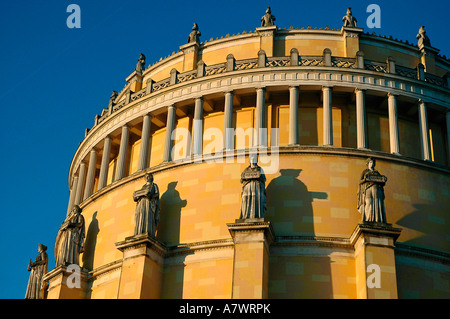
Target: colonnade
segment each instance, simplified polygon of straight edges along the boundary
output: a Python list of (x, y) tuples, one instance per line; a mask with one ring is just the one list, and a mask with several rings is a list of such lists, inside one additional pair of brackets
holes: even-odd
[[(94, 146), (90, 151), (88, 161), (82, 161), (72, 177), (68, 210), (68, 214), (74, 205), (79, 204), (93, 194), (95, 178), (97, 157), (99, 150)], [(265, 101), (266, 87), (257, 87), (256, 92), (255, 125), (255, 135), (253, 141), (253, 147), (267, 147), (267, 131), (265, 118), (266, 110)], [(366, 93), (364, 89), (357, 88), (354, 90), (356, 106), (357, 149), (368, 149), (366, 113)], [(234, 150), (233, 105), (235, 92), (227, 90), (224, 94), (223, 146), (225, 150)], [(332, 97), (333, 86), (322, 86), (323, 114), (323, 146), (333, 147)], [(289, 145), (299, 145), (299, 94), (299, 86), (290, 86), (289, 91)], [(202, 155), (203, 145), (203, 95), (195, 98), (192, 134), (192, 152), (194, 157)], [(397, 102), (398, 96), (387, 92), (388, 104), (390, 152), (400, 156), (400, 147)], [(428, 131), (427, 104), (422, 100), (418, 100), (418, 109), (422, 160), (431, 161), (431, 149)], [(126, 124), (121, 127), (120, 143), (114, 181), (120, 180), (125, 176), (125, 172), (130, 133), (130, 126)], [(148, 167), (149, 147), (152, 114), (148, 113), (143, 116), (140, 151), (138, 165), (138, 170), (143, 170)], [(167, 110), (166, 129), (163, 152), (163, 162), (172, 162), (171, 153), (173, 144), (172, 133), (175, 128), (176, 118), (176, 105), (168, 105)], [(107, 182), (112, 140), (108, 134), (104, 139), (97, 191), (105, 188)], [(450, 112), (446, 112), (447, 134), (449, 136), (450, 120)], [(446, 139), (450, 142), (450, 136)]]

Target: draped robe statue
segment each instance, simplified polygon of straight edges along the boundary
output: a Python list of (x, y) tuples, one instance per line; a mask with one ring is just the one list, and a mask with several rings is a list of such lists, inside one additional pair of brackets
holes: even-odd
[(367, 161), (368, 168), (362, 172), (359, 184), (358, 195), (358, 210), (362, 215), (362, 222), (369, 222), (386, 223), (386, 218), (384, 201), (385, 197), (384, 192), (384, 186), (387, 180), (387, 178), (379, 173), (375, 168), (376, 160), (370, 157)]
[(262, 169), (258, 166), (256, 157), (250, 157), (250, 165), (242, 172), (240, 181), (242, 185), (241, 206), (241, 219), (254, 218), (263, 218), (266, 210), (266, 193), (265, 184), (266, 178)]
[(77, 204), (69, 214), (59, 229), (55, 243), (55, 252), (56, 266), (71, 264), (75, 264), (79, 265), (79, 256), (83, 249), (85, 234), (85, 223), (84, 218), (81, 214), (81, 209)]
[(38, 244), (38, 249), (39, 253), (34, 262), (30, 261), (28, 267), (28, 271), (30, 271), (30, 275), (26, 292), (25, 299), (43, 299), (43, 295), (41, 293), (43, 286), (43, 277), (48, 271), (48, 256), (46, 252), (47, 248), (44, 244)]
[(153, 176), (150, 172), (144, 176), (147, 182), (140, 190), (133, 192), (133, 198), (135, 202), (137, 202), (135, 213), (135, 228), (134, 235), (138, 235), (140, 234), (147, 233), (154, 238), (156, 232), (156, 228), (159, 222), (159, 214), (160, 210), (159, 191), (158, 186), (153, 181)]

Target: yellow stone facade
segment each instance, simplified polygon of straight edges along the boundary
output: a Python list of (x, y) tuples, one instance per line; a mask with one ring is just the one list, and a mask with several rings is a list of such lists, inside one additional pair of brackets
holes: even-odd
[[(357, 27), (337, 30), (302, 28), (282, 30), (274, 26), (210, 41), (181, 45), (180, 51), (148, 67), (140, 74), (135, 71), (127, 78), (128, 83), (108, 109), (104, 109), (76, 151), (69, 172), (70, 201), (68, 211), (76, 204), (80, 205), (86, 224), (85, 248), (81, 257), (83, 288), (71, 289), (64, 285), (64, 268), (55, 268), (45, 278), (50, 283), (46, 298), (238, 298), (450, 298), (448, 213), (450, 209), (449, 102), (450, 93), (447, 75), (450, 70), (450, 61), (433, 54), (433, 61), (421, 59), (417, 46), (365, 33)], [(259, 165), (270, 172), (266, 174), (267, 210), (263, 220), (246, 223), (239, 222), (241, 197), (240, 173), (247, 167), (259, 115), (263, 117), (263, 125), (267, 130), (267, 144), (259, 147), (260, 159), (270, 161)], [(361, 224), (356, 195), (360, 176), (369, 155), (377, 159), (377, 169), (388, 178), (385, 202), (388, 225), (368, 227)], [(143, 186), (145, 172), (152, 172), (160, 190), (161, 216), (155, 237), (133, 238), (135, 207), (132, 193)], [(193, 155), (196, 99), (200, 98), (202, 110), (202, 158), (198, 161)], [(380, 266), (380, 288), (368, 288), (368, 265)], [(364, 89), (364, 126), (359, 125), (355, 89)], [(226, 146), (224, 135), (227, 118), (236, 133), (228, 153), (220, 153)], [(323, 86), (332, 87), (331, 116), (325, 115)], [(149, 140), (143, 143), (144, 116), (150, 116)], [(263, 89), (263, 116), (258, 113), (258, 89)], [(418, 77), (418, 63), (427, 63), (425, 80)], [(393, 130), (398, 129), (399, 152), (393, 151)], [(395, 119), (391, 110), (388, 94), (396, 96)], [(289, 99), (291, 87), (297, 87), (298, 104)], [(93, 180), (91, 195), (85, 196), (85, 182)], [(427, 118), (420, 118), (420, 101), (425, 103)], [(106, 186), (99, 188), (102, 169), (106, 171)], [(324, 49), (331, 50), (331, 65), (326, 65)], [(175, 117), (173, 128), (167, 123), (173, 105)], [(332, 145), (325, 145), (323, 136), (332, 133)], [(95, 163), (88, 162), (92, 148), (97, 154)], [(96, 166), (90, 177), (87, 169), (80, 170), (83, 162), (85, 167)], [(389, 56), (395, 61), (396, 71), (389, 69)], [(145, 148), (149, 151), (141, 166), (141, 154)], [(298, 117), (292, 120), (292, 107), (297, 107)], [(110, 150), (105, 151), (106, 137), (111, 142)], [(125, 168), (123, 176), (117, 175), (121, 164)], [(425, 122), (428, 134), (420, 134)], [(123, 142), (124, 126), (129, 138)], [(430, 143), (428, 151), (419, 141)], [(232, 113), (226, 111), (227, 103), (231, 103)], [(359, 134), (366, 138), (361, 147)], [(119, 161), (123, 151), (125, 162)]]

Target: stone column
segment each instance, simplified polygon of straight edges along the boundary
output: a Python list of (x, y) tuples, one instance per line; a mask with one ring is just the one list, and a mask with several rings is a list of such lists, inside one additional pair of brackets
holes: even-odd
[(74, 203), (74, 205), (77, 205), (81, 203), (82, 195), (83, 190), (85, 181), (85, 176), (86, 164), (83, 162), (80, 163), (80, 164), (78, 176), (78, 180), (76, 193)]
[(367, 149), (367, 132), (366, 121), (365, 98), (365, 90), (359, 89), (358, 88), (355, 90), (356, 96), (356, 108), (357, 130), (357, 148), (363, 149)]
[(107, 182), (107, 177), (108, 173), (110, 156), (111, 146), (111, 140), (110, 136), (107, 136), (104, 141), (103, 152), (101, 163), (99, 178), (98, 190), (99, 190), (105, 187)]
[(172, 141), (172, 131), (174, 130), (175, 122), (175, 105), (171, 105), (166, 109), (168, 109), (166, 127), (165, 146), (164, 144), (163, 162), (167, 162), (171, 161)]
[(236, 220), (237, 223), (227, 224), (230, 233), (233, 239), (234, 245), (233, 276), (232, 285), (232, 299), (263, 299), (268, 298), (269, 261), (270, 253), (269, 247), (274, 238), (274, 234), (272, 226), (270, 222), (266, 222), (262, 219), (256, 219)]
[(78, 176), (74, 176), (72, 182), (70, 193), (69, 202), (68, 206), (67, 215), (70, 213), (74, 205), (75, 198), (77, 189), (78, 180)]
[(199, 97), (195, 99), (194, 121), (193, 122), (193, 152), (194, 156), (197, 156), (202, 155), (203, 151), (203, 97)]
[(253, 141), (253, 147), (260, 146), (267, 146), (267, 129), (265, 129), (265, 87), (260, 87), (262, 88), (257, 88), (256, 105), (255, 135)]
[(230, 92), (225, 92), (224, 118), (224, 126), (223, 131), (224, 137), (223, 146), (224, 144), (224, 149), (229, 150), (230, 150), (234, 149), (233, 128), (232, 122), (233, 118), (233, 98), (234, 96), (233, 91), (228, 91)]
[(289, 144), (291, 145), (295, 145), (299, 144), (298, 139), (298, 104), (299, 100), (298, 96), (299, 92), (299, 88), (296, 86), (289, 88), (290, 96), (290, 102), (289, 125)]
[(450, 167), (450, 111), (447, 111), (446, 114), (446, 119), (447, 137), (447, 158), (448, 164)]
[(92, 195), (94, 184), (97, 156), (97, 152), (93, 147), (90, 152), (90, 154), (88, 170), (84, 192), (83, 200), (87, 199), (90, 195)]
[(116, 171), (116, 176), (115, 181), (122, 179), (125, 175), (126, 162), (128, 149), (129, 135), (129, 128), (127, 124), (125, 124), (122, 128), (121, 140), (120, 145)]
[(139, 156), (138, 170), (143, 170), (147, 168), (148, 162), (149, 140), (150, 136), (151, 124), (151, 116), (150, 114), (146, 114), (143, 118), (143, 125), (141, 139), (140, 155)]
[(419, 100), (419, 118), (420, 136), (422, 155), (423, 160), (427, 161), (431, 161), (432, 160), (431, 155), (431, 150), (429, 136), (428, 122), (427, 115), (427, 111), (425, 102), (423, 100)]
[(372, 223), (368, 224), (361, 224), (357, 225), (350, 239), (355, 251), (356, 279), (357, 299), (398, 299), (395, 257), (395, 241), (400, 236), (401, 228), (393, 228), (391, 224), (383, 224)]
[(332, 110), (332, 87), (328, 87), (324, 86), (322, 89), (323, 93), (323, 146), (333, 146), (333, 133)]
[[(157, 240), (145, 234), (140, 235), (129, 237), (122, 241), (115, 244), (117, 249), (123, 252), (120, 281), (118, 295), (118, 299), (161, 299), (163, 271), (164, 255), (166, 251), (165, 246)], [(127, 289), (130, 285), (134, 287), (133, 289)]]
[(389, 128), (390, 140), (390, 152), (394, 154), (400, 154), (400, 150), (399, 131), (398, 124), (397, 101), (397, 96), (390, 93), (388, 95)]

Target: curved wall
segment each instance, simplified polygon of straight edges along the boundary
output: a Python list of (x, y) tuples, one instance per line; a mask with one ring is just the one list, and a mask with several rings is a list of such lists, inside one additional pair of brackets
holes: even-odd
[[(450, 69), (448, 61), (436, 55), (432, 62), (421, 57), (423, 50), (405, 43), (365, 34), (359, 29), (329, 30), (259, 28), (254, 32), (180, 47), (181, 51), (149, 67), (141, 74), (135, 71), (127, 79), (128, 84), (99, 116), (76, 152), (69, 173), (70, 198), (68, 212), (75, 203), (82, 207), (86, 223), (86, 242), (81, 264), (89, 273), (89, 298), (116, 298), (136, 291), (139, 282), (131, 279), (124, 286), (120, 286), (125, 259), (116, 244), (133, 235), (135, 203), (131, 194), (143, 185), (144, 172), (152, 171), (161, 193), (161, 218), (155, 238), (167, 249), (160, 257), (163, 265), (160, 298), (231, 298), (236, 292), (233, 282), (235, 244), (227, 224), (234, 223), (240, 214), (240, 174), (248, 164), (248, 153), (253, 144), (254, 133), (245, 130), (261, 126), (267, 129), (266, 143), (260, 150), (270, 164), (260, 164), (267, 173), (267, 210), (264, 220), (271, 223), (275, 238), (268, 249), (270, 257), (263, 262), (269, 278), (266, 294), (269, 298), (360, 298), (357, 250), (351, 242), (352, 235), (361, 218), (356, 209), (358, 179), (369, 156), (377, 158), (377, 169), (389, 178), (385, 188), (388, 223), (402, 229), (396, 245), (395, 265), (383, 268), (398, 280), (396, 294), (382, 290), (377, 297), (424, 297), (449, 296), (448, 287), (437, 282), (448, 282), (448, 216), (450, 198), (449, 151), (449, 90), (445, 73)], [(224, 147), (239, 151), (240, 157), (228, 157), (216, 153)], [(422, 276), (431, 273), (435, 281), (421, 291)], [(235, 129), (236, 137), (228, 140), (222, 136), (226, 128)], [(193, 156), (198, 146), (204, 157), (198, 160)], [(197, 123), (201, 123), (200, 135), (195, 134)], [(425, 61), (426, 76), (420, 71)], [(417, 279), (413, 284), (410, 275)]]

